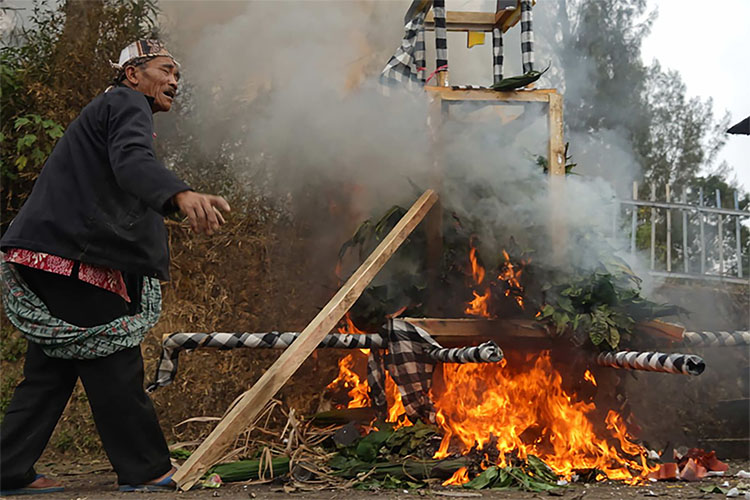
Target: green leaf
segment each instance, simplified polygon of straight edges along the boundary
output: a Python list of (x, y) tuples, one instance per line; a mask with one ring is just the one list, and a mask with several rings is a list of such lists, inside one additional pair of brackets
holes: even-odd
[(16, 149), (18, 153), (23, 149), (30, 146), (37, 140), (37, 136), (33, 134), (27, 134), (22, 137), (18, 139)]
[(540, 318), (538, 319), (543, 319), (547, 318), (551, 316), (555, 313), (555, 308), (547, 303), (542, 309)]
[(59, 138), (63, 136), (64, 131), (62, 127), (58, 125), (55, 126), (47, 130), (47, 134), (50, 138), (55, 139)]
[(376, 445), (363, 439), (357, 445), (355, 453), (358, 458), (365, 462), (372, 463), (376, 458), (378, 449)]
[(699, 488), (700, 491), (706, 493), (713, 493), (726, 494), (729, 490), (717, 485), (704, 485)]
[(495, 466), (490, 466), (480, 474), (468, 482), (463, 485), (464, 488), (477, 489), (482, 489), (487, 487), (492, 484), (494, 480), (498, 477), (498, 468)]
[(15, 164), (19, 172), (20, 171), (21, 171), (26, 167), (28, 160), (27, 156), (21, 155), (16, 160), (14, 164)]
[(17, 130), (31, 122), (28, 118), (22, 117), (18, 118), (17, 118), (14, 124), (14, 129)]

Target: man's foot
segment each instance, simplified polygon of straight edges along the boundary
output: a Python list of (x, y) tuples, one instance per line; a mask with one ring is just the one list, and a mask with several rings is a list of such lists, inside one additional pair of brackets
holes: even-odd
[(38, 494), (62, 492), (64, 489), (61, 483), (56, 480), (41, 475), (37, 475), (34, 481), (33, 481), (24, 487), (11, 490), (4, 490), (0, 491), (0, 496), (8, 496), (21, 495)]
[(159, 477), (146, 483), (150, 485), (159, 484), (163, 482), (168, 478), (172, 478), (170, 477), (177, 471), (177, 467), (172, 467), (170, 471)]
[(177, 485), (171, 480), (172, 476), (177, 470), (174, 466), (170, 471), (165, 474), (143, 484), (137, 485), (120, 485), (119, 491), (124, 492), (148, 492), (169, 491), (173, 491)]
[(43, 475), (38, 475), (36, 479), (33, 482), (26, 486), (26, 488), (31, 489), (61, 488), (62, 484), (58, 481), (54, 479), (47, 477)]

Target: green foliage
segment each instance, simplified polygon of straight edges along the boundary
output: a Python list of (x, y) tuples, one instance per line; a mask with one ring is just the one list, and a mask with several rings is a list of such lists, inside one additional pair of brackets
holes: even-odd
[(419, 422), (411, 426), (407, 426), (394, 430), (394, 425), (389, 423), (377, 422), (376, 429), (349, 446), (340, 448), (338, 456), (330, 465), (338, 469), (344, 469), (352, 464), (371, 463), (378, 461), (397, 461), (407, 456), (422, 458), (430, 458), (434, 452), (429, 445), (430, 438), (438, 434), (437, 429), (432, 425)]
[[(261, 467), (261, 459), (251, 459), (215, 465), (208, 470), (204, 477), (214, 473), (218, 474), (224, 482), (245, 481), (259, 478)], [(290, 458), (286, 456), (273, 457), (271, 461), (271, 466), (274, 476), (280, 476), (289, 472), (289, 468)]]
[(491, 88), (497, 91), (508, 91), (524, 87), (537, 81), (542, 75), (548, 71), (549, 65), (543, 71), (537, 71), (533, 70), (519, 76), (504, 78), (499, 82), (492, 85)]
[(180, 460), (185, 460), (191, 456), (192, 452), (188, 450), (186, 450), (182, 448), (178, 448), (176, 449), (170, 450), (170, 457)]
[(542, 460), (535, 456), (529, 455), (526, 460), (515, 459), (513, 464), (504, 467), (490, 466), (463, 486), (470, 489), (505, 488), (516, 488), (528, 491), (550, 491), (558, 489), (557, 483), (558, 477)]
[(16, 213), (27, 196), (47, 157), (67, 125), (93, 97), (102, 92), (113, 75), (107, 60), (116, 58), (122, 48), (133, 40), (151, 35), (156, 32), (156, 0), (110, 0), (53, 2), (44, 0), (35, 0), (24, 26), (17, 26), (11, 31), (8, 42), (0, 46), (0, 104), (4, 117), (0, 125), (0, 208), (2, 212), (2, 223), (8, 222)]

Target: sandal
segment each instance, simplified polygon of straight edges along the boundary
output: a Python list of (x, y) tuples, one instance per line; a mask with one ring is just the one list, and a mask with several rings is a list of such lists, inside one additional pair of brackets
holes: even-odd
[[(20, 488), (8, 490), (0, 490), (0, 496), (30, 495), (64, 492), (64, 486), (32, 487), (28, 484), (27, 486)], [(31, 484), (41, 478), (46, 477), (43, 475), (37, 474), (34, 480)]]
[(119, 485), (119, 492), (151, 492), (174, 491), (176, 485), (172, 480), (173, 472), (161, 480), (155, 483), (149, 483), (137, 485)]

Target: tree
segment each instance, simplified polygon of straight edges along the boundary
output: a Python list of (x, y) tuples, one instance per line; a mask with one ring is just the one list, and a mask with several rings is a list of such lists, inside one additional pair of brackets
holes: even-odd
[(2, 226), (6, 225), (15, 215), (28, 194), (47, 157), (65, 127), (93, 97), (104, 90), (114, 73), (107, 60), (116, 58), (122, 48), (134, 40), (154, 35), (156, 31), (156, 0), (99, 0), (95, 1), (77, 0), (51, 4), (43, 0), (35, 0), (27, 25), (16, 27), (10, 34), (8, 43), (0, 48), (0, 81), (2, 93), (0, 99), (3, 115), (0, 131), (0, 163)]
[[(648, 34), (657, 13), (647, 11), (646, 0), (558, 0), (552, 15), (543, 28), (551, 33), (549, 44), (553, 53), (557, 54), (559, 70), (553, 74), (557, 85), (564, 89), (566, 100), (566, 125), (573, 134), (595, 134), (611, 129), (626, 138), (634, 153), (646, 184), (654, 183), (660, 193), (668, 182), (677, 190), (694, 183), (700, 173), (711, 167), (718, 151), (723, 145), (727, 117), (717, 121), (713, 114), (711, 99), (687, 98), (685, 85), (676, 71), (664, 70), (658, 62), (647, 68), (641, 60), (641, 42)], [(574, 156), (576, 144), (572, 143), (572, 149)]]

